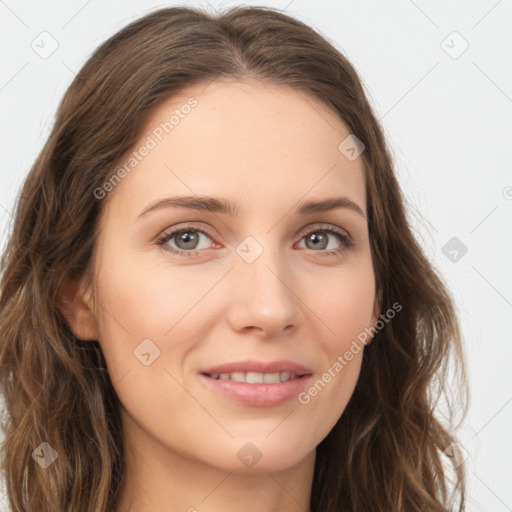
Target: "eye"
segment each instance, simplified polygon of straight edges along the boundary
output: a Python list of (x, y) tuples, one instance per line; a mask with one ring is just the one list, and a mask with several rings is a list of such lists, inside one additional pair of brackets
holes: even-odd
[[(157, 239), (156, 244), (171, 252), (186, 256), (190, 256), (196, 254), (200, 249), (204, 249), (208, 247), (198, 247), (200, 241), (201, 235), (211, 239), (210, 235), (204, 231), (191, 226), (186, 226), (169, 232), (165, 232)], [(169, 246), (167, 243), (176, 238), (175, 242), (178, 246), (177, 247)]]
[[(315, 252), (320, 252), (320, 255), (338, 255), (345, 252), (355, 244), (349, 234), (343, 231), (335, 225), (329, 225), (326, 227), (322, 227), (307, 231), (301, 235), (305, 242), (306, 248), (312, 249)], [(330, 247), (330, 242), (329, 238), (334, 238), (338, 240), (339, 244), (338, 246)], [(330, 249), (326, 251), (322, 249)]]
[[(318, 253), (323, 256), (338, 255), (348, 250), (354, 243), (350, 235), (334, 225), (325, 226), (310, 230), (302, 233), (300, 238), (305, 240), (306, 248)], [(156, 241), (156, 244), (166, 250), (180, 256), (195, 256), (203, 250), (209, 248), (212, 244), (201, 247), (201, 238), (205, 237), (211, 240), (214, 238), (205, 231), (192, 226), (185, 226), (161, 234)], [(339, 245), (332, 247), (331, 239), (337, 239)], [(175, 246), (169, 244), (172, 240)]]

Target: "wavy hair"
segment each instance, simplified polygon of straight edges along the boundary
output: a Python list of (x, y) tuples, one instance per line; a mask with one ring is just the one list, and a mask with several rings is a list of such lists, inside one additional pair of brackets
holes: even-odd
[[(99, 200), (94, 192), (111, 178), (123, 156), (134, 147), (149, 116), (160, 104), (190, 86), (219, 79), (255, 78), (265, 83), (280, 84), (324, 101), (364, 144), (363, 158), (371, 251), (382, 312), (398, 301), (403, 310), (379, 330), (366, 348), (358, 383), (342, 417), (317, 448), (310, 512), (397, 512), (465, 510), (465, 465), (446, 465), (444, 451), (457, 441), (453, 433), (466, 415), (468, 388), (460, 330), (452, 297), (415, 239), (407, 218), (406, 203), (394, 173), (392, 159), (381, 127), (370, 106), (360, 76), (336, 46), (303, 22), (270, 7), (238, 6), (214, 15), (200, 8), (180, 6), (156, 10), (128, 24), (96, 49), (72, 82), (58, 107), (52, 132), (30, 170), (16, 200), (14, 219), (1, 261), (0, 302), (0, 388), (5, 402), (2, 426), (5, 438), (0, 451), (8, 499), (13, 512), (111, 512), (117, 505), (125, 471), (119, 403), (98, 341), (81, 341), (73, 335), (58, 306), (59, 292), (65, 280), (90, 273), (100, 213), (109, 199)], [(58, 452), (58, 461), (43, 471), (31, 454), (46, 441)], [(440, 398), (445, 398), (449, 413), (442, 422), (436, 413)], [(447, 387), (452, 370), (457, 385)], [(461, 412), (461, 419), (455, 426), (454, 415)]]

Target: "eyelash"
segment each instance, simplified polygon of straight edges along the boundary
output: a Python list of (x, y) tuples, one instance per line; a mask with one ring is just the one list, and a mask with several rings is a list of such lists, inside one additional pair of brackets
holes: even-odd
[[(194, 256), (203, 251), (205, 249), (187, 251), (175, 249), (169, 246), (165, 247), (165, 244), (177, 235), (182, 232), (192, 231), (204, 234), (213, 240), (213, 238), (208, 232), (193, 226), (187, 225), (161, 234), (157, 239), (155, 243), (163, 249), (179, 256), (184, 256), (189, 257)], [(308, 235), (321, 231), (335, 235), (343, 244), (341, 248), (333, 250), (323, 251), (317, 251), (323, 256), (330, 256), (341, 255), (350, 249), (354, 244), (352, 238), (347, 234), (335, 226), (327, 223), (326, 227), (317, 228), (301, 233), (301, 240)]]

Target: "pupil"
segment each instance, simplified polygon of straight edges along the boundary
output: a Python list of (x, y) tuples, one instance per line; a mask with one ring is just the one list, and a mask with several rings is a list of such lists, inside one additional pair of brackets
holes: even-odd
[[(193, 234), (194, 235), (190, 235), (190, 232), (187, 231), (182, 234), (179, 238), (180, 242), (184, 242), (185, 246), (184, 248), (194, 248), (194, 242), (198, 243), (197, 242), (197, 235)], [(189, 244), (192, 244), (192, 247), (189, 246)]]
[(315, 233), (314, 233), (309, 236), (308, 241), (314, 242), (313, 243), (313, 247), (317, 247), (317, 249), (320, 245), (322, 249), (326, 247), (325, 241), (326, 243), (327, 238), (323, 235), (322, 234), (319, 236)]

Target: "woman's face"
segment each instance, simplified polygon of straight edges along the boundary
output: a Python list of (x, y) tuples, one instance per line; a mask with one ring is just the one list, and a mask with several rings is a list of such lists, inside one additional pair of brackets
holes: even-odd
[[(342, 415), (358, 379), (363, 353), (357, 337), (376, 321), (375, 286), (368, 234), (362, 157), (345, 150), (350, 132), (334, 113), (316, 99), (287, 88), (246, 81), (195, 86), (161, 105), (153, 114), (127, 166), (107, 198), (94, 259), (95, 283), (95, 326), (112, 381), (121, 402), (124, 429), (131, 446), (140, 457), (184, 456), (189, 460), (230, 471), (278, 471), (294, 465), (312, 453)], [(344, 198), (337, 207), (323, 208), (321, 201)], [(237, 213), (225, 207), (229, 203)]]

